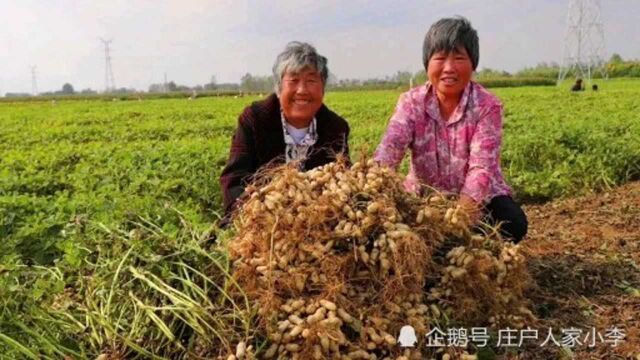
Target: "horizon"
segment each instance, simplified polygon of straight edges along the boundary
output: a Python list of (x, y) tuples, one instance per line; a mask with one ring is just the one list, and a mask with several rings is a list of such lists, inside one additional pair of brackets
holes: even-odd
[[(166, 72), (168, 81), (191, 87), (206, 84), (213, 75), (219, 83), (238, 83), (244, 74), (269, 75), (276, 56), (290, 40), (311, 42), (328, 60), (331, 72), (340, 79), (360, 79), (383, 78), (399, 71), (420, 71), (422, 40), (428, 27), (439, 18), (461, 14), (470, 20), (480, 36), (480, 62), (477, 70), (487, 68), (513, 72), (545, 62), (561, 63), (568, 5), (568, 1), (521, 1), (516, 4), (506, 0), (496, 0), (488, 4), (468, 0), (379, 2), (372, 5), (360, 0), (345, 5), (334, 0), (321, 3), (282, 1), (267, 4), (252, 0), (238, 1), (222, 0), (212, 3), (202, 0), (129, 3), (121, 0), (103, 4), (85, 4), (76, 0), (58, 0), (53, 3), (31, 0), (16, 4), (0, 1), (0, 19), (11, 31), (0, 33), (0, 43), (8, 47), (0, 53), (0, 93), (32, 93), (31, 66), (36, 66), (38, 93), (56, 91), (69, 82), (78, 91), (84, 89), (105, 90), (104, 48), (99, 38), (112, 39), (111, 55), (116, 87), (147, 91), (150, 85), (163, 83)], [(640, 28), (636, 20), (640, 15), (640, 4), (631, 0), (618, 0), (602, 4), (605, 44), (603, 60), (608, 60), (614, 52), (626, 59), (640, 59), (640, 45), (626, 40), (640, 37)]]

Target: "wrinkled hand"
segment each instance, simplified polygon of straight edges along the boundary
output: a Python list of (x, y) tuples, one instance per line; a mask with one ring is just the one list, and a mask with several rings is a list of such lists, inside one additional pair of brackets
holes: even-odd
[(464, 212), (467, 216), (469, 223), (468, 225), (471, 226), (478, 224), (480, 222), (482, 213), (480, 204), (479, 204), (469, 196), (461, 194), (457, 204), (460, 208), (460, 210)]

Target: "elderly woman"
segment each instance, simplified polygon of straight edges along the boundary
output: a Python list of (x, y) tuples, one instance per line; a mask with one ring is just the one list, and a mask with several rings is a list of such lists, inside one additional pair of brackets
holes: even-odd
[(502, 130), (502, 106), (499, 100), (480, 85), (470, 80), (478, 64), (479, 56), (479, 42), (477, 33), (466, 18), (458, 17), (441, 19), (431, 26), (425, 37), (423, 47), (423, 60), (428, 80), (426, 85), (414, 88), (401, 95), (384, 137), (375, 154), (375, 159), (381, 164), (397, 169), (408, 147), (411, 151), (411, 167), (405, 181), (407, 190), (422, 194), (425, 185), (445, 192), (459, 195), (458, 204), (469, 214), (472, 221), (476, 222), (484, 215), (489, 222), (502, 223), (502, 233), (515, 242), (521, 241), (527, 231), (527, 219), (521, 208), (512, 200), (510, 187), (506, 184), (500, 166), (500, 153)]
[(329, 72), (326, 58), (317, 53), (315, 48), (307, 43), (291, 42), (277, 58), (273, 67), (273, 73), (276, 93), (245, 108), (239, 118), (238, 126), (233, 137), (229, 158), (220, 178), (225, 210), (225, 216), (220, 224), (225, 225), (239, 198), (255, 173), (265, 165), (269, 165), (296, 162), (301, 170), (308, 170), (335, 161), (337, 153), (348, 155), (348, 145), (349, 127), (346, 121), (323, 105), (325, 87)]

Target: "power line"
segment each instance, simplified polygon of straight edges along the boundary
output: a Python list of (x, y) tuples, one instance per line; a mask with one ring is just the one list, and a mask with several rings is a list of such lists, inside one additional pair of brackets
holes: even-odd
[(100, 38), (105, 48), (105, 92), (109, 93), (116, 89), (115, 81), (112, 68), (110, 52), (110, 45), (112, 41), (111, 39), (107, 40)]
[(567, 21), (567, 28), (564, 41), (564, 48), (562, 61), (558, 79), (558, 83), (565, 79), (568, 73), (573, 70), (576, 76), (585, 79), (590, 83), (594, 72), (599, 71), (606, 79), (606, 73), (604, 66), (603, 53), (605, 49), (605, 43), (600, 1), (598, 0), (570, 0)]

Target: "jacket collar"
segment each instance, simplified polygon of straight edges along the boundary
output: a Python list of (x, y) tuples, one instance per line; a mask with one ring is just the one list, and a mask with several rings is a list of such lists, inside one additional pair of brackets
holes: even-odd
[(439, 107), (437, 95), (435, 93), (435, 89), (431, 83), (427, 82), (427, 89), (425, 97), (425, 105), (426, 111), (429, 116), (430, 117), (448, 125), (453, 124), (461, 120), (467, 108), (467, 107), (471, 93), (472, 84), (471, 80), (464, 88), (462, 95), (456, 108), (448, 121), (442, 118)]

